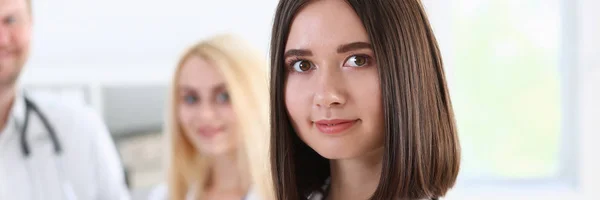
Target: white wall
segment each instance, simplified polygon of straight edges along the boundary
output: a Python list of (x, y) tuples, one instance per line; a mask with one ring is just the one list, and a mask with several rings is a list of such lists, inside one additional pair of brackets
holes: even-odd
[[(248, 1), (244, 0), (175, 0), (169, 1), (143, 0), (33, 0), (34, 25), (31, 57), (19, 81), (25, 86), (44, 87), (82, 86), (88, 89), (92, 106), (104, 116), (111, 131), (115, 134), (160, 127), (162, 119), (163, 98), (140, 102), (140, 97), (156, 96), (165, 93), (163, 90), (152, 92), (148, 90), (167, 85), (181, 53), (189, 46), (198, 41), (219, 33), (230, 33), (238, 35), (247, 40), (267, 57), (272, 22), (277, 0)], [(124, 107), (132, 114), (141, 112), (145, 115), (130, 116), (123, 112)], [(112, 89), (107, 92), (106, 86)]]
[(266, 54), (268, 47), (273, 15), (277, 0), (248, 1), (244, 0), (175, 0), (169, 1), (147, 0), (67, 0), (38, 1), (34, 0), (34, 30), (32, 55), (21, 81), (26, 83), (69, 82), (80, 82), (99, 81), (104, 83), (119, 84), (141, 82), (164, 82), (170, 78), (170, 74), (180, 54), (190, 45), (196, 41), (217, 33), (231, 32), (240, 35)]

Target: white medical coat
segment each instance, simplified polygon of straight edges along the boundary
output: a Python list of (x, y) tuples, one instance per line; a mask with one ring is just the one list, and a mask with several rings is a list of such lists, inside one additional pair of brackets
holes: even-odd
[[(31, 153), (29, 158), (25, 158), (21, 148), (19, 127), (22, 127), (25, 115), (25, 103), (22, 94), (17, 94), (4, 128), (0, 134), (0, 200), (35, 200), (39, 199), (52, 200), (64, 199), (64, 194), (75, 195), (77, 200), (116, 200), (129, 199), (129, 194), (125, 184), (123, 169), (114, 144), (106, 127), (101, 118), (90, 108), (81, 103), (70, 102), (59, 97), (53, 98), (31, 95), (27, 96), (46, 117), (56, 133), (63, 149), (62, 158), (57, 160), (48, 132), (36, 112), (30, 111), (27, 133)], [(59, 172), (63, 172), (61, 177)]]

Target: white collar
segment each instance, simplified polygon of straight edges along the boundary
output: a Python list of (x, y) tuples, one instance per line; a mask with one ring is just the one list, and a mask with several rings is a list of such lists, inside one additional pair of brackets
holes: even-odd
[(16, 92), (14, 100), (10, 109), (4, 129), (1, 130), (0, 137), (0, 142), (1, 142), (11, 134), (14, 134), (15, 130), (18, 128), (14, 125), (16, 125), (16, 121), (21, 122), (21, 124), (24, 119), (25, 115), (25, 103), (24, 96), (22, 92)]
[(310, 193), (306, 198), (308, 200), (323, 200), (328, 194), (331, 181), (331, 177), (328, 177), (325, 181), (323, 185), (317, 190)]
[(15, 100), (13, 103), (13, 105), (11, 111), (10, 116), (13, 120), (15, 118), (20, 122), (22, 122), (24, 120), (25, 116), (25, 108), (26, 110), (25, 101), (25, 96), (23, 92), (17, 92), (17, 94), (15, 96)]

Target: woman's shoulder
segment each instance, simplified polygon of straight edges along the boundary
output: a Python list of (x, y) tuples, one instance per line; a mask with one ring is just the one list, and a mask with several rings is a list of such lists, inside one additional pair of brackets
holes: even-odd
[(260, 196), (254, 187), (251, 186), (248, 190), (247, 194), (246, 195), (243, 200), (261, 200), (264, 199), (260, 197)]
[[(150, 200), (167, 200), (168, 198), (168, 190), (166, 184), (162, 183), (154, 187), (149, 194), (147, 199)], [(243, 200), (262, 200), (262, 199), (256, 190), (252, 187), (250, 187), (246, 195)], [(196, 188), (195, 187), (191, 187), (187, 195), (186, 196), (186, 200), (189, 200), (196, 199), (196, 191), (192, 188)]]
[[(168, 188), (166, 184), (165, 183), (161, 183), (153, 188), (149, 194), (147, 199), (150, 200), (167, 200), (169, 199)], [(186, 196), (186, 200), (191, 200), (196, 199), (196, 191), (192, 188), (196, 188), (195, 187), (191, 187)]]
[(167, 188), (166, 184), (163, 183), (156, 186), (152, 189), (148, 195), (148, 200), (166, 200), (168, 199), (168, 195)]

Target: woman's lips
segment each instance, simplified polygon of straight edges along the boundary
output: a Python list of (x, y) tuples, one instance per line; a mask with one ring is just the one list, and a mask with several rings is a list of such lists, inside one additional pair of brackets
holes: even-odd
[(224, 127), (214, 128), (216, 127), (205, 127), (207, 128), (202, 128), (198, 129), (198, 134), (203, 137), (206, 138), (211, 138), (216, 135), (220, 133), (224, 130)]
[(358, 119), (353, 120), (341, 119), (332, 119), (330, 120), (324, 120), (314, 121), (315, 125), (320, 132), (327, 134), (338, 134), (343, 132), (354, 126), (358, 120)]

